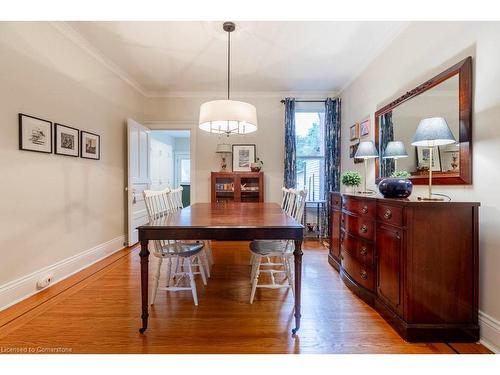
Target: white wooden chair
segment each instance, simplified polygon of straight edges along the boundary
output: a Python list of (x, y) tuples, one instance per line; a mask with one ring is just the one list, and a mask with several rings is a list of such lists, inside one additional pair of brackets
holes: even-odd
[[(209, 240), (205, 240), (201, 242), (203, 242), (204, 246), (201, 256), (202, 256), (203, 264), (205, 267), (205, 273), (209, 279), (211, 275), (210, 272), (210, 268), (213, 263), (213, 257), (212, 253), (211, 244)], [(171, 190), (170, 193), (171, 203), (174, 211), (178, 211), (184, 207), (182, 201), (182, 193), (184, 187), (180, 186), (176, 188)]]
[[(188, 243), (180, 241), (166, 240), (156, 240), (151, 242), (153, 243), (153, 255), (158, 258), (154, 280), (151, 300), (151, 304), (154, 304), (158, 290), (175, 291), (191, 290), (195, 306), (198, 304), (196, 285), (194, 275), (199, 273), (205, 286), (206, 284), (206, 279), (203, 265), (202, 264), (199, 255), (203, 249), (203, 243)], [(169, 188), (161, 191), (144, 190), (143, 194), (145, 203), (150, 221), (160, 219), (174, 212), (173, 199), (174, 199)], [(163, 260), (166, 260), (167, 265), (166, 282), (166, 287), (159, 287), (159, 284)], [(199, 272), (193, 272), (193, 268), (199, 264)], [(181, 286), (187, 277), (189, 286)]]
[[(254, 299), (256, 288), (269, 288), (273, 289), (282, 288), (290, 288), (294, 294), (294, 280), (293, 261), (294, 242), (290, 240), (285, 241), (279, 240), (259, 240), (250, 242), (250, 247), (253, 257), (251, 276), (252, 286), (250, 300), (252, 304)], [(285, 203), (285, 196), (282, 204), (284, 211), (300, 223), (302, 220), (307, 192), (305, 190), (299, 191), (292, 189), (283, 189), (284, 193), (288, 195)], [(258, 280), (261, 273), (268, 273), (272, 282), (266, 284), (259, 284)], [(277, 283), (275, 279), (275, 274), (285, 274), (286, 283)], [(280, 259), (277, 261), (272, 261), (272, 259)]]
[[(290, 189), (283, 187), (282, 188), (282, 198), (281, 207), (286, 214), (291, 215), (291, 211), (293, 207), (295, 197), (294, 192), (295, 190), (290, 188)], [(250, 262), (250, 266), (254, 264), (255, 256), (253, 252), (251, 252)], [(250, 280), (250, 283), (252, 283), (253, 279), (253, 274)], [(272, 263), (270, 259), (268, 259), (268, 263)]]

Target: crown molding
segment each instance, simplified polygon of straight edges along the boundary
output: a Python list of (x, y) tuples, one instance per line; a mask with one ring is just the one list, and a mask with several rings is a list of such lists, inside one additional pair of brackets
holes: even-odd
[(117, 65), (106, 57), (105, 58), (104, 54), (93, 45), (82, 35), (65, 21), (48, 21), (52, 26), (75, 44), (94, 58), (104, 66), (137, 91), (143, 96), (147, 97), (147, 91), (135, 80)]
[[(329, 97), (336, 97), (339, 93), (335, 91), (231, 91), (231, 98), (245, 98), (268, 97), (276, 98), (293, 97), (304, 99), (313, 99)], [(227, 99), (227, 91), (146, 91), (146, 97), (151, 98), (202, 98)]]

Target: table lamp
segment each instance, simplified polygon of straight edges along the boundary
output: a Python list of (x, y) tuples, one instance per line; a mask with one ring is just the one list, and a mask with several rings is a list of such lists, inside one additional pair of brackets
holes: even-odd
[(401, 141), (392, 141), (388, 142), (384, 152), (383, 157), (385, 159), (394, 159), (394, 171), (397, 172), (397, 160), (400, 158), (404, 158), (408, 157), (408, 155), (406, 151), (404, 143)]
[(429, 148), (429, 174), (428, 197), (418, 197), (422, 200), (437, 201), (444, 200), (441, 198), (432, 198), (432, 176), (433, 154), (433, 147), (455, 143), (456, 141), (445, 119), (441, 117), (433, 117), (431, 118), (423, 118), (420, 122), (415, 133), (411, 145), (418, 147), (425, 147)]
[(368, 194), (372, 194), (372, 191), (368, 191), (366, 186), (367, 172), (367, 160), (379, 157), (377, 150), (374, 145), (373, 141), (364, 141), (360, 142), (354, 157), (364, 160), (364, 190), (360, 193)]
[(227, 155), (232, 153), (232, 148), (230, 144), (220, 143), (221, 144), (217, 144), (216, 153), (221, 154), (221, 172), (226, 172), (227, 164), (226, 159)]

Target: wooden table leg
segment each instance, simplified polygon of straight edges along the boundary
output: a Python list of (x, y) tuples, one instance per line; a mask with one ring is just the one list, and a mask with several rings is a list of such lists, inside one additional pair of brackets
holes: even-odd
[(148, 240), (141, 240), (140, 263), (141, 261), (141, 288), (142, 310), (142, 316), (141, 314), (142, 322), (142, 327), (139, 331), (141, 334), (144, 333), (147, 328), (148, 324), (148, 291), (149, 269), (149, 259)]
[(301, 310), (301, 284), (302, 262), (302, 257), (303, 253), (301, 248), (302, 244), (302, 240), (295, 240), (294, 261), (294, 266), (295, 298), (295, 306), (294, 310), (295, 324), (295, 328), (291, 330), (294, 336), (300, 328)]

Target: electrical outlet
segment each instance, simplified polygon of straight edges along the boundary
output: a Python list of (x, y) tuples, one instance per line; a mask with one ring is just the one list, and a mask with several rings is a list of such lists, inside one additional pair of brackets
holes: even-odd
[(54, 276), (53, 274), (48, 274), (50, 275), (47, 275), (37, 281), (37, 288), (40, 289), (46, 288), (46, 287), (50, 285), (53, 280)]

